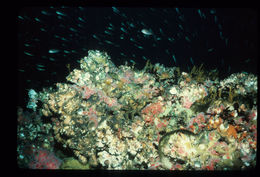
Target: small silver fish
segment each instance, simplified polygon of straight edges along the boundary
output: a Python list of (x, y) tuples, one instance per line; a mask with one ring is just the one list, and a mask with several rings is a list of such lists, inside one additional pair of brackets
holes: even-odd
[(191, 56), (190, 60), (192, 64), (193, 66), (194, 64), (194, 63), (192, 58)]
[(174, 54), (172, 57), (176, 65), (176, 58)]
[(50, 54), (59, 53), (61, 51), (57, 49), (50, 49), (49, 52)]
[(145, 35), (149, 35), (147, 36), (153, 35), (153, 32), (150, 30), (146, 29), (142, 29), (141, 32)]
[(120, 14), (120, 12), (116, 7), (112, 7), (113, 12), (119, 14)]

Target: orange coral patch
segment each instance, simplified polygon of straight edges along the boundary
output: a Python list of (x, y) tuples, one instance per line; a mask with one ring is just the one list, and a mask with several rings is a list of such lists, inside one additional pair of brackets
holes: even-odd
[(229, 127), (227, 131), (229, 137), (230, 136), (234, 136), (232, 137), (237, 138), (237, 133), (235, 127), (231, 125), (229, 125)]
[(234, 117), (235, 113), (233, 110), (230, 114), (231, 117)]
[(245, 132), (243, 132), (239, 139), (239, 142), (247, 136), (247, 133)]

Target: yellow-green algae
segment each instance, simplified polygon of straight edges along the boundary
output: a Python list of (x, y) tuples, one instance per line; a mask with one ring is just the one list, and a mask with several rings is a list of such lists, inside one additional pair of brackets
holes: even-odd
[(89, 165), (88, 163), (84, 165), (74, 158), (72, 157), (70, 158), (68, 158), (64, 159), (64, 161), (61, 166), (60, 169), (83, 169), (85, 170), (90, 169)]

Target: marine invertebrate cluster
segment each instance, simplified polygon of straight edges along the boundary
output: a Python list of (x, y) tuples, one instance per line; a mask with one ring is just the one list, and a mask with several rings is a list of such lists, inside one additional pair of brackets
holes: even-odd
[(33, 156), (32, 160), (29, 165), (30, 168), (35, 169), (58, 169), (61, 164), (61, 160), (58, 158), (52, 153), (47, 151), (48, 150), (42, 149), (38, 149), (37, 151), (33, 152)]
[[(191, 73), (180, 72), (179, 67), (167, 68), (159, 64), (152, 65), (149, 61), (143, 70), (137, 71), (126, 65), (116, 67), (112, 62), (107, 54), (99, 51), (89, 51), (88, 56), (83, 58), (80, 62), (80, 69), (75, 69), (66, 77), (67, 83), (57, 83), (55, 88), (47, 88), (37, 94), (37, 103), (41, 101), (40, 113), (51, 120), (54, 139), (63, 147), (70, 150), (75, 158), (85, 167), (92, 168), (115, 169), (158, 169), (183, 170), (188, 169), (203, 170), (245, 168), (255, 165), (254, 161), (256, 152), (256, 123), (257, 117), (256, 110), (256, 77), (249, 74), (236, 74), (220, 82), (215, 80), (215, 75), (211, 78), (205, 74), (201, 67), (193, 69)], [(232, 92), (242, 96), (241, 101), (237, 95), (230, 100), (230, 87)], [(252, 98), (250, 102), (243, 99), (248, 95)], [(236, 154), (238, 150), (242, 154)], [(244, 80), (243, 85), (240, 80)]]

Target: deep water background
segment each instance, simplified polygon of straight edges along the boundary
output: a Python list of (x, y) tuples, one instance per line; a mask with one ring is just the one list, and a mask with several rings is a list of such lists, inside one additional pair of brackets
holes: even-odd
[[(24, 7), (19, 9), (17, 15), (18, 61), (18, 106), (25, 108), (28, 99), (27, 95), (28, 89), (34, 88), (37, 91), (41, 91), (43, 87), (48, 87), (58, 82), (64, 82), (67, 75), (75, 68), (79, 68), (78, 60), (87, 55), (88, 50), (99, 50), (107, 52), (111, 57), (114, 63), (118, 66), (124, 64), (126, 60), (130, 64), (135, 62), (138, 69), (142, 69), (148, 59), (153, 63), (161, 63), (168, 67), (178, 66), (183, 71), (188, 72), (194, 64), (198, 66), (203, 63), (206, 70), (219, 69), (221, 79), (233, 73), (242, 71), (256, 74), (257, 70), (257, 64), (258, 14), (255, 9), (205, 8), (139, 8), (111, 7), (63, 7)], [(148, 29), (152, 31), (152, 35), (146, 35), (141, 32), (142, 29)]]

